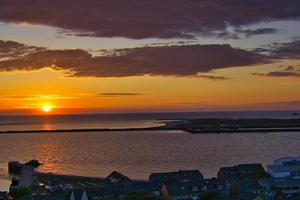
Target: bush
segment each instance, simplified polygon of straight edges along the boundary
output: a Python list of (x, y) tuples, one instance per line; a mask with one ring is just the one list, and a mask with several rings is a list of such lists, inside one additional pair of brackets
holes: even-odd
[(28, 187), (25, 187), (21, 188), (16, 188), (11, 190), (10, 193), (10, 195), (14, 198), (12, 199), (16, 199), (29, 196), (33, 191), (33, 189)]

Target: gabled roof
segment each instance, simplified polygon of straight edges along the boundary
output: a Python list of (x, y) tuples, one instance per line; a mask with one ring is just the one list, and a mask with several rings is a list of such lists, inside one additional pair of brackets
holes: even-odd
[(258, 163), (254, 163), (256, 164), (240, 164), (237, 166), (239, 170), (252, 171), (260, 170), (264, 171), (264, 169), (262, 165)]
[(221, 179), (238, 179), (253, 178), (253, 177), (256, 173), (260, 175), (261, 175), (266, 173), (262, 165), (258, 163), (254, 163), (256, 164), (241, 164), (229, 167), (221, 167), (218, 173), (218, 178)]
[(107, 176), (105, 180), (107, 182), (105, 183), (112, 184), (125, 184), (131, 182), (132, 182), (132, 180), (126, 176), (116, 171), (113, 171), (112, 173)]
[(238, 166), (235, 166), (231, 167), (224, 167), (220, 168), (220, 170), (218, 172), (218, 178), (221, 179), (237, 179), (241, 178), (238, 172), (237, 167)]

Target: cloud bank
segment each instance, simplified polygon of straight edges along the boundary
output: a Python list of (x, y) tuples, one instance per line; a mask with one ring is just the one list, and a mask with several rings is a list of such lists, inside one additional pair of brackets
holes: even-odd
[[(0, 71), (29, 70), (37, 70), (47, 66), (57, 70), (64, 70), (69, 76), (100, 77), (121, 77), (149, 75), (156, 76), (198, 76), (213, 79), (226, 79), (222, 77), (207, 76), (199, 74), (222, 68), (253, 65), (265, 62), (265, 59), (260, 55), (246, 50), (234, 48), (229, 45), (184, 45), (180, 46), (162, 46), (115, 50), (112, 54), (108, 55), (94, 57), (86, 51), (80, 49), (74, 50), (53, 50), (35, 49), (35, 51), (19, 57), (18, 50), (11, 59), (0, 62)], [(10, 48), (11, 43), (6, 43), (5, 48)]]
[[(88, 0), (84, 1), (80, 0), (0, 0), (0, 21), (16, 23), (21, 23), (25, 22), (35, 24), (39, 24), (57, 27), (63, 29), (69, 34), (84, 35), (89, 35), (103, 37), (110, 37), (145, 38), (155, 37), (160, 38), (172, 38), (176, 37), (189, 38), (199, 34), (211, 34), (215, 31), (224, 31), (229, 26), (239, 26), (274, 20), (292, 20), (300, 18), (300, 0), (205, 0), (150, 0), (138, 0), (134, 1), (130, 0)], [(256, 31), (247, 30), (248, 34), (256, 34), (269, 33), (274, 31), (265, 29)]]

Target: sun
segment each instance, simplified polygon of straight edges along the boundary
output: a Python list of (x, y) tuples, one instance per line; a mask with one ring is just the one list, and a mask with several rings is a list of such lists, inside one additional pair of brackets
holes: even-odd
[(52, 111), (53, 109), (54, 108), (50, 105), (45, 105), (43, 106), (42, 107), (42, 111), (46, 113), (48, 113)]

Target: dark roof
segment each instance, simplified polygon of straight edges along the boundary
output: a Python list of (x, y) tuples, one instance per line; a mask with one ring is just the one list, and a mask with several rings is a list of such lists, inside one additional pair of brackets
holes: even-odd
[(132, 180), (126, 176), (116, 171), (113, 171), (112, 173), (108, 175), (106, 179), (105, 178), (106, 183), (111, 184), (126, 184), (132, 182)]
[(201, 174), (199, 170), (180, 170), (178, 171), (172, 172), (156, 173), (152, 173), (149, 178), (149, 181), (152, 182), (160, 182), (160, 183), (165, 181), (169, 179), (182, 180), (201, 180), (203, 179), (203, 175)]
[(258, 163), (256, 164), (240, 164), (237, 166), (238, 170), (240, 170), (242, 173), (243, 171), (250, 172), (256, 172), (258, 171), (265, 172), (265, 171), (262, 165)]
[(262, 165), (258, 163), (254, 163), (256, 164), (241, 164), (230, 167), (223, 167), (219, 170), (218, 174), (218, 178), (221, 179), (238, 179), (257, 178), (254, 176), (258, 175), (262, 175), (266, 174), (266, 173)]
[(219, 169), (221, 170), (219, 170), (217, 175), (219, 179), (223, 179), (221, 180), (228, 179), (239, 179), (241, 178), (238, 172), (237, 167), (238, 166), (234, 166), (232, 167), (223, 167)]

